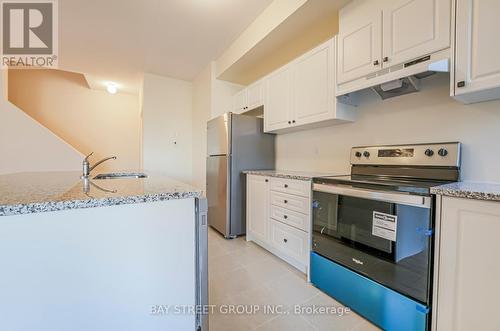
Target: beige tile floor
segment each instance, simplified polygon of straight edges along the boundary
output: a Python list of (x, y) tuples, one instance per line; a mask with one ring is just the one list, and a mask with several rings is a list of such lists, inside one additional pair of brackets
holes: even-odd
[[(252, 242), (247, 242), (244, 237), (231, 240), (227, 240), (210, 228), (208, 241), (209, 245), (209, 305), (215, 305), (213, 312), (210, 316), (210, 331), (244, 331), (248, 330), (263, 331), (303, 331), (312, 330), (319, 331), (328, 330), (343, 331), (380, 330), (358, 315), (352, 312), (341, 314), (300, 314), (295, 312), (295, 305), (305, 308), (318, 307), (334, 307), (338, 309), (344, 308), (341, 304), (323, 293), (306, 281), (305, 275)], [(264, 313), (263, 310), (266, 305), (280, 310), (274, 313)], [(224, 313), (233, 307), (237, 312)], [(246, 309), (247, 313), (239, 309)]]

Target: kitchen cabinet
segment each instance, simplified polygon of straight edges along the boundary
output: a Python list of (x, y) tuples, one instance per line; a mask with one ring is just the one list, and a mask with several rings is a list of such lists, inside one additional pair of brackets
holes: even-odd
[(237, 93), (233, 97), (233, 107), (232, 112), (240, 114), (264, 105), (264, 87), (265, 83), (262, 79), (245, 88)]
[(353, 80), (375, 72), (382, 68), (381, 60), (382, 44), (382, 2), (378, 0), (361, 1), (355, 0), (340, 10), (339, 15), (339, 25), (338, 82), (341, 83)]
[(247, 215), (247, 240), (256, 243), (303, 272), (307, 274), (309, 267), (309, 256), (311, 236), (311, 182), (298, 180), (286, 179), (256, 175), (247, 175), (247, 203), (246, 207)]
[(497, 237), (500, 232), (500, 202), (483, 201), (450, 197), (438, 197), (440, 205), (438, 209), (435, 267), (437, 274), (435, 278), (436, 288), (435, 292), (436, 310), (434, 314), (433, 329), (438, 331), (495, 330), (500, 330), (500, 318), (497, 311), (500, 288), (498, 281), (500, 277), (500, 265), (498, 261), (498, 255), (500, 251), (500, 242)]
[(335, 117), (335, 107), (334, 103), (336, 100), (334, 91), (335, 55), (335, 45), (332, 41), (318, 47), (313, 51), (297, 60), (294, 73), (293, 82), (294, 89), (293, 102), (294, 115), (292, 121), (295, 120), (297, 125), (319, 122), (330, 119)]
[(292, 125), (293, 111), (291, 106), (292, 90), (292, 66), (287, 66), (269, 75), (267, 80), (266, 97), (264, 113), (264, 120), (265, 132), (270, 132), (284, 128), (286, 128)]
[(261, 80), (255, 83), (254, 83), (247, 88), (247, 110), (255, 109), (256, 108), (264, 105), (264, 89), (265, 81)]
[(339, 11), (339, 46), (338, 79), (339, 84), (386, 73), (388, 68), (408, 62), (450, 47), (451, 15), (451, 0), (353, 0)]
[(335, 95), (336, 77), (336, 36), (269, 75), (267, 78), (264, 117), (265, 132), (277, 133), (310, 127), (342, 123), (354, 120), (355, 114), (354, 107), (339, 103)]
[(256, 238), (263, 241), (266, 241), (268, 236), (269, 198), (269, 177), (249, 175), (247, 179), (247, 206), (246, 204), (247, 212), (247, 234), (251, 233), (252, 237)]
[(384, 68), (407, 62), (425, 55), (450, 47), (451, 33), (451, 0), (393, 0), (385, 2), (383, 9), (383, 50), (381, 60)]
[(247, 91), (248, 90), (244, 89), (236, 93), (232, 98), (233, 106), (232, 111), (233, 113), (240, 114), (246, 111), (247, 97)]
[(500, 41), (498, 35), (500, 28), (500, 0), (457, 0), (456, 13), (456, 37), (454, 56), (455, 73), (452, 90), (452, 95), (458, 100), (465, 103), (471, 103), (496, 99), (500, 99)]

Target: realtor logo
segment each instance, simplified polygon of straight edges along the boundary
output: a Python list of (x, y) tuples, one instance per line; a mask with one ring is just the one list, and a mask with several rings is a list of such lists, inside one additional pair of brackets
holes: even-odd
[(2, 67), (9, 66), (19, 68), (33, 68), (48, 67), (55, 68), (57, 64), (57, 3), (54, 1), (35, 1), (1, 1), (2, 33)]

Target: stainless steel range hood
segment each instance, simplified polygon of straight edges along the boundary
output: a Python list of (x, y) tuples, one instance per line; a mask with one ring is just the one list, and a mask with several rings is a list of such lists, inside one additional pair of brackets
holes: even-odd
[(370, 89), (379, 95), (383, 100), (411, 93), (418, 92), (422, 83), (421, 80), (437, 73), (446, 72), (450, 72), (450, 50), (447, 49), (442, 51), (416, 59), (412, 61), (393, 66), (379, 71), (375, 73), (359, 79), (339, 85), (337, 89), (337, 95), (341, 101), (348, 95), (352, 96), (355, 92)]

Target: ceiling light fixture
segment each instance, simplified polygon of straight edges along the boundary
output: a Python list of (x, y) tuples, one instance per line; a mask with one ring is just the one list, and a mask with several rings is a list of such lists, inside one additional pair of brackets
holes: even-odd
[(115, 83), (109, 82), (107, 83), (106, 84), (106, 88), (108, 93), (112, 94), (116, 94), (118, 90), (118, 85)]

